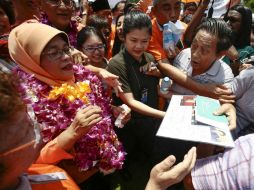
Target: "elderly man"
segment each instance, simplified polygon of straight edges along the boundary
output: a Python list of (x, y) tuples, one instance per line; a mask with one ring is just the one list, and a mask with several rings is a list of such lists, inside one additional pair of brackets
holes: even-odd
[[(64, 170), (53, 165), (43, 164), (39, 164), (39, 163), (31, 165), (39, 155), (42, 143), (40, 141), (40, 134), (33, 120), (31, 120), (26, 111), (26, 107), (22, 102), (13, 86), (13, 79), (11, 79), (10, 75), (6, 74), (0, 70), (0, 174), (1, 178), (0, 183), (0, 189), (8, 189), (29, 190), (33, 189), (40, 190), (38, 189), (78, 190), (79, 188)], [(37, 174), (35, 175), (25, 175), (22, 173), (27, 172), (27, 168), (29, 174)]]
[[(228, 49), (232, 44), (231, 40), (232, 38), (232, 30), (228, 27), (227, 23), (222, 20), (211, 19), (207, 19), (198, 27), (197, 32), (192, 43), (191, 47), (184, 50), (174, 59), (173, 65), (184, 72), (195, 81), (199, 83), (206, 84), (212, 83), (219, 84), (225, 84), (229, 83), (233, 80), (234, 76), (230, 67), (226, 63), (221, 60), (221, 57), (225, 55)], [(191, 90), (174, 83), (172, 86), (172, 91), (178, 94), (185, 95), (195, 94)]]
[(233, 96), (230, 96), (231, 92), (224, 86), (216, 85), (203, 85), (199, 83), (194, 81), (184, 73), (170, 64), (169, 60), (167, 56), (167, 52), (164, 51), (163, 46), (163, 30), (162, 26), (170, 21), (175, 22), (178, 20), (180, 14), (181, 0), (154, 0), (153, 5), (152, 12), (155, 17), (152, 21), (153, 28), (153, 32), (151, 40), (148, 48), (148, 52), (151, 53), (159, 64), (158, 67), (163, 74), (167, 75), (171, 78), (177, 83), (192, 90), (194, 92), (198, 94), (215, 98), (223, 98), (225, 101), (232, 100)]

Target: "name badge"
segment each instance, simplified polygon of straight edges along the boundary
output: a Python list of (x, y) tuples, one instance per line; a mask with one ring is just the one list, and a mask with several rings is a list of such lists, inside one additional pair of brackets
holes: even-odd
[(145, 104), (146, 102), (147, 104), (148, 96), (148, 89), (146, 88), (144, 88), (141, 93), (141, 102)]

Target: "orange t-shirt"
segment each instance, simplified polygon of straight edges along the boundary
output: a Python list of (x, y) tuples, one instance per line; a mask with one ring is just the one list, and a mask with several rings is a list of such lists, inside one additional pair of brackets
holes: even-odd
[(63, 172), (67, 178), (67, 179), (56, 181), (49, 182), (47, 183), (43, 182), (41, 183), (31, 184), (31, 186), (33, 190), (56, 190), (80, 190), (80, 189), (69, 175), (62, 169), (58, 167), (53, 165), (41, 164), (32, 164), (28, 170), (29, 171), (27, 171), (29, 175), (37, 175), (50, 173), (59, 172)]
[(114, 43), (116, 32), (116, 24), (113, 24), (112, 22), (111, 27), (111, 31), (109, 39), (109, 43), (108, 46), (107, 53), (106, 57), (108, 60), (112, 58), (112, 51)]
[(167, 58), (167, 53), (164, 51), (163, 46), (163, 32), (162, 27), (161, 29), (158, 23), (157, 22), (155, 17), (152, 21), (152, 36), (148, 47), (147, 52), (151, 53), (154, 57), (156, 61), (158, 61)]
[[(148, 47), (147, 52), (151, 53), (154, 57), (156, 61), (158, 61), (167, 58), (167, 54), (163, 48), (163, 29), (157, 22), (155, 17), (152, 21), (152, 36)], [(188, 26), (184, 23), (181, 23), (183, 24), (186, 29), (187, 27)]]
[(56, 164), (62, 160), (67, 159), (73, 159), (73, 155), (72, 155), (59, 147), (57, 142), (57, 138), (55, 138), (55, 139), (49, 142), (41, 149), (39, 157), (36, 162), (36, 164)]

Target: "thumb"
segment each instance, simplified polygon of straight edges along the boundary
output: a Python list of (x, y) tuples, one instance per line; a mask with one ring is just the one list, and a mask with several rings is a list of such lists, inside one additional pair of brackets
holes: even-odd
[(158, 164), (157, 165), (159, 170), (162, 171), (168, 171), (174, 164), (176, 160), (176, 158), (172, 155), (169, 156), (161, 162)]
[(222, 106), (219, 106), (221, 107), (217, 110), (213, 112), (213, 114), (218, 116), (221, 115), (225, 114), (227, 110), (226, 111), (226, 107)]

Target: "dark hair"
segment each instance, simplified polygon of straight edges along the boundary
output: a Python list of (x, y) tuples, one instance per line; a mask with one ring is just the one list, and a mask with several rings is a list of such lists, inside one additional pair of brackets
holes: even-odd
[(114, 7), (113, 7), (111, 11), (112, 11), (113, 14), (116, 10), (117, 11), (119, 4), (125, 4), (126, 6), (126, 1), (120, 0), (122, 1), (117, 2)]
[(131, 31), (135, 29), (140, 29), (147, 28), (150, 35), (152, 35), (152, 25), (150, 17), (146, 14), (138, 10), (134, 10), (125, 15), (123, 26), (123, 33), (124, 37)]
[(87, 23), (87, 26), (91, 26), (95, 28), (100, 31), (103, 28), (109, 28), (111, 31), (111, 28), (110, 23), (109, 23), (107, 18), (101, 16), (96, 14), (92, 14), (94, 15), (89, 16)]
[(95, 28), (91, 26), (87, 26), (82, 29), (82, 30), (78, 32), (77, 39), (77, 47), (80, 51), (82, 48), (83, 43), (90, 37), (90, 36), (95, 35), (101, 39), (104, 45), (105, 44), (106, 44), (105, 40), (102, 35), (100, 31), (99, 31)]
[[(231, 7), (229, 11), (233, 11), (232, 10), (236, 11), (241, 14), (242, 17), (240, 30), (237, 34), (236, 38), (234, 42), (234, 46), (237, 48), (242, 48), (250, 45), (250, 38), (252, 22), (252, 13), (251, 9), (240, 4), (238, 5), (234, 5), (236, 6)], [(225, 15), (224, 20), (228, 19), (227, 18), (227, 15)]]
[(229, 48), (232, 44), (232, 31), (231, 29), (225, 21), (221, 19), (209, 18), (205, 19), (204, 20), (197, 29), (197, 31), (196, 33), (201, 30), (205, 31), (214, 36), (216, 36), (217, 40), (216, 51), (216, 53), (220, 53), (221, 51), (228, 50)]
[(3, 72), (5, 71), (0, 70), (0, 123), (2, 123), (6, 122), (14, 116), (17, 111), (20, 110), (24, 109), (25, 107), (22, 100), (19, 95), (15, 87), (16, 87), (18, 82), (17, 78), (10, 74)]
[(135, 3), (133, 3), (129, 2), (128, 4), (127, 2), (124, 8), (124, 13), (125, 15), (134, 10), (137, 10), (138, 8), (137, 4)]
[(0, 6), (6, 14), (9, 20), (10, 25), (13, 25), (15, 22), (15, 17), (13, 7), (12, 1), (10, 0), (0, 0)]
[[(112, 49), (112, 57), (118, 53), (119, 53), (121, 46), (122, 42), (119, 38), (117, 34), (118, 33), (115, 34), (114, 43)], [(117, 24), (120, 17), (124, 16), (125, 15), (121, 14), (116, 18), (116, 26), (114, 27), (117, 27)]]

